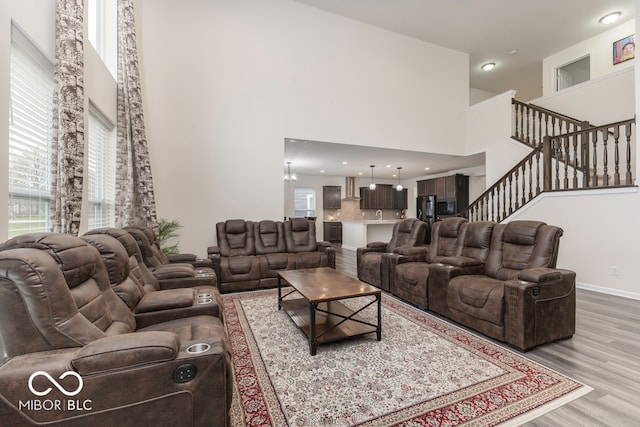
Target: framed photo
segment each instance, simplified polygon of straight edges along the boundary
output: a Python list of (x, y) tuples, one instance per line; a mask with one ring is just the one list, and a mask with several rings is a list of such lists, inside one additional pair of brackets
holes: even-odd
[(615, 65), (620, 63), (635, 58), (635, 34), (619, 40), (613, 43), (613, 64)]

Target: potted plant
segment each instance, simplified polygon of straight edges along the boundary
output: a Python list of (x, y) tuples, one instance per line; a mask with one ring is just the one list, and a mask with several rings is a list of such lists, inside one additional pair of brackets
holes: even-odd
[(165, 255), (171, 255), (179, 253), (179, 241), (177, 241), (173, 244), (169, 244), (168, 240), (179, 237), (178, 236), (177, 230), (183, 226), (176, 220), (172, 220), (160, 219), (158, 223), (158, 236), (160, 247), (162, 251)]

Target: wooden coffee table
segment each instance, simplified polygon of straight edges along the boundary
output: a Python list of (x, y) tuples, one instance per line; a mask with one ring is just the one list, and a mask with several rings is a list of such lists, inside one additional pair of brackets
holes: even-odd
[[(337, 271), (329, 267), (316, 268), (282, 271), (278, 272), (278, 310), (284, 308), (294, 322), (308, 336), (310, 353), (312, 356), (316, 354), (317, 344), (331, 342), (376, 332), (377, 341), (381, 341), (381, 290)], [(354, 311), (339, 302), (342, 300), (369, 295), (376, 296), (369, 303)], [(377, 302), (377, 324), (370, 323), (358, 316), (359, 312)], [(282, 295), (283, 286), (291, 286), (292, 290)], [(302, 297), (284, 299), (293, 294)]]

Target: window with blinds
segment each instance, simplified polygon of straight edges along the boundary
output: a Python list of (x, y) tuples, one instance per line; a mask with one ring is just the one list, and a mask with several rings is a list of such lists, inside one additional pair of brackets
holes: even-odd
[(89, 114), (88, 133), (88, 194), (89, 200), (88, 225), (89, 229), (104, 227), (111, 227), (115, 225), (115, 145), (113, 138), (113, 125), (95, 110), (91, 110)]
[(316, 202), (315, 189), (311, 188), (294, 188), (294, 211), (296, 217), (316, 217)]
[(9, 237), (31, 232), (50, 231), (50, 200), (51, 182), (50, 171), (52, 135), (53, 71), (53, 64), (13, 25), (12, 34), (10, 68), (9, 183)]

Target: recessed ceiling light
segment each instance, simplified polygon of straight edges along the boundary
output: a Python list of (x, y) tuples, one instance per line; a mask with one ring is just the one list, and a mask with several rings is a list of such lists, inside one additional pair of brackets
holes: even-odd
[(320, 170), (320, 173), (325, 173), (325, 170)]
[(392, 166), (390, 165), (386, 165), (387, 168), (390, 168)]
[(425, 167), (424, 170), (430, 170), (430, 168), (429, 167)]
[(599, 21), (601, 23), (607, 25), (611, 24), (617, 21), (621, 15), (621, 12), (614, 12), (606, 15), (602, 17)]
[(492, 70), (495, 66), (496, 64), (492, 62), (491, 63), (487, 63), (481, 66), (481, 67), (484, 71), (488, 71)]
[(363, 172), (359, 172), (358, 175), (363, 175)]
[(347, 161), (343, 161), (342, 164), (345, 165), (349, 163)]

